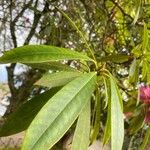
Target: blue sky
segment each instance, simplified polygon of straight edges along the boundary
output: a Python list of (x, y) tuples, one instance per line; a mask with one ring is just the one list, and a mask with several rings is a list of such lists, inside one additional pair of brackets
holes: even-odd
[(0, 65), (0, 83), (7, 83), (7, 78), (6, 65)]

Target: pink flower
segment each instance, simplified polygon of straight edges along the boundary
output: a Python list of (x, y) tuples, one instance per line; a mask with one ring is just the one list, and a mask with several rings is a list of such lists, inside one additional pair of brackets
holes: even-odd
[(150, 123), (150, 111), (148, 111), (146, 115), (145, 120), (146, 123)]
[(141, 86), (140, 89), (140, 100), (144, 102), (145, 103), (150, 103), (150, 86)]

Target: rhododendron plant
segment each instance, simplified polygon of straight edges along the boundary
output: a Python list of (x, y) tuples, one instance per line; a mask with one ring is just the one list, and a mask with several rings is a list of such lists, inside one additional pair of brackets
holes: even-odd
[[(21, 21), (21, 16), (25, 17), (23, 13), (28, 7), (27, 3), (21, 12), (19, 9), (13, 10), (16, 2), (11, 0), (8, 4), (8, 15), (1, 15), (7, 17), (12, 16), (7, 20), (1, 18), (2, 22), (10, 23), (11, 32), (7, 36), (12, 35), (14, 46), (11, 50), (4, 53), (0, 58), (0, 64), (12, 64), (7, 66), (9, 85), (11, 93), (9, 109), (10, 115), (0, 129), (0, 137), (7, 136), (18, 133), (22, 131), (26, 131), (21, 150), (36, 150), (63, 149), (64, 143), (68, 143), (72, 150), (86, 150), (97, 140), (101, 143), (110, 145), (111, 150), (124, 150), (135, 149), (131, 147), (133, 139), (138, 132), (150, 135), (150, 133), (146, 131), (149, 126), (150, 118), (150, 85), (150, 75), (150, 52), (149, 35), (150, 25), (147, 20), (150, 13), (143, 17), (143, 13), (148, 11), (150, 3), (141, 0), (135, 1), (123, 0), (125, 1), (109, 0), (95, 0), (63, 1), (45, 0), (45, 5), (42, 12), (40, 8), (40, 0), (32, 0), (35, 4), (29, 4), (31, 9), (30, 13), (34, 11), (34, 18), (33, 23), (27, 31), (31, 28), (31, 32), (21, 37), (27, 37), (24, 42), (24, 46), (18, 47), (20, 39), (19, 33), (23, 33), (17, 31), (18, 25), (24, 26), (24, 22)], [(22, 74), (16, 75), (15, 66), (18, 63), (28, 66), (27, 71)], [(137, 97), (137, 87), (143, 83), (148, 86), (140, 86), (139, 90), (139, 94)], [(39, 42), (35, 45), (28, 45), (32, 43), (29, 39)], [(147, 140), (141, 142), (137, 142), (138, 146), (143, 142), (146, 146)], [(31, 38), (35, 29), (35, 37), (40, 39)], [(145, 11), (146, 2), (148, 6)], [(131, 144), (126, 144), (129, 140)], [(4, 28), (9, 26), (5, 24)], [(15, 12), (20, 13), (15, 15)], [(37, 29), (34, 24), (37, 24)], [(142, 138), (147, 136), (143, 135)]]

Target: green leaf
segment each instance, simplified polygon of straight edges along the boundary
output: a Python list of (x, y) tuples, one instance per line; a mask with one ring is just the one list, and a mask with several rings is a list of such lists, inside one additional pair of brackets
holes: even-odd
[(135, 25), (139, 17), (141, 6), (141, 0), (138, 0), (137, 3), (137, 8), (136, 12), (133, 22), (134, 26)]
[(107, 78), (103, 77), (104, 86), (105, 90), (105, 104), (104, 108), (106, 108), (108, 104), (108, 102), (111, 96), (110, 84), (111, 83), (107, 81), (109, 81)]
[(69, 83), (65, 86), (51, 98), (51, 100), (47, 102), (35, 118), (29, 127), (27, 131), (25, 139), (23, 145), (22, 150), (28, 150), (26, 149), (35, 150), (49, 150), (66, 132), (69, 129), (80, 113), (82, 109), (87, 103), (90, 99), (95, 87), (96, 83), (96, 73), (86, 73), (77, 78)]
[(147, 145), (149, 141), (150, 135), (150, 127), (148, 127), (148, 129), (146, 131), (145, 138), (144, 136), (143, 142), (139, 149), (140, 150), (145, 150)]
[(150, 78), (149, 73), (150, 75), (150, 68), (149, 70), (150, 66), (150, 61), (148, 61), (145, 59), (144, 58), (142, 65), (142, 80), (146, 80), (148, 84), (149, 82), (150, 84)]
[(139, 61), (135, 59), (134, 59), (130, 67), (129, 72), (129, 79), (130, 83), (132, 83), (136, 84), (138, 82), (139, 74)]
[(111, 112), (110, 105), (108, 105), (107, 115), (107, 119), (105, 127), (103, 140), (103, 144), (107, 144), (111, 136)]
[(147, 63), (149, 63), (145, 60), (143, 60), (142, 67), (142, 80), (145, 80), (147, 76), (147, 68), (148, 70), (147, 66), (148, 67)]
[(70, 71), (66, 72), (68, 71), (63, 71), (59, 72), (53, 73), (48, 73), (44, 74), (42, 78), (38, 81), (37, 80), (36, 84), (39, 85), (50, 87), (55, 87), (64, 85), (71, 81), (77, 77), (81, 75), (82, 75), (82, 73), (73, 71), (72, 72)]
[(37, 69), (45, 70), (48, 71), (46, 70), (51, 70), (58, 71), (56, 70), (61, 71), (76, 71), (76, 69), (71, 67), (64, 64), (62, 64), (59, 62), (48, 62), (44, 63), (35, 63), (25, 64)]
[(114, 54), (112, 55), (100, 58), (100, 61), (110, 61), (116, 63), (123, 63), (129, 61), (129, 59), (132, 59), (130, 58), (131, 56), (126, 55)]
[(150, 66), (150, 63), (148, 63), (147, 70), (147, 83), (150, 84), (150, 68), (149, 70)]
[(25, 46), (24, 46), (12, 49), (12, 50), (5, 53), (0, 59), (0, 63), (14, 63), (18, 62), (23, 63), (42, 63), (52, 61), (65, 60), (69, 60), (73, 59), (78, 60), (78, 59), (85, 60), (94, 61), (87, 56), (81, 53), (71, 50), (64, 48), (57, 47), (53, 46), (41, 45), (27, 45)]
[(124, 137), (124, 122), (123, 111), (123, 107), (121, 95), (118, 88), (115, 80), (113, 76), (111, 74), (110, 77), (111, 93), (111, 103), (107, 105), (111, 105), (111, 135), (111, 149), (114, 150), (121, 150), (122, 148)]
[(55, 89), (50, 89), (50, 90), (41, 94), (37, 96), (36, 96), (30, 100), (25, 103), (20, 107), (12, 114), (10, 115), (4, 125), (1, 127), (0, 132), (0, 136), (6, 136), (18, 133), (27, 129), (30, 124), (36, 115), (39, 111), (50, 98), (61, 88), (53, 88)]
[(107, 114), (107, 118), (104, 132), (103, 143), (104, 144), (108, 143), (109, 140), (111, 136), (111, 98), (110, 100), (111, 96), (111, 88), (110, 83), (108, 79), (104, 77), (103, 79), (104, 79), (105, 92), (106, 98), (105, 97), (106, 101), (105, 108), (108, 104)]
[(148, 41), (149, 39), (148, 34), (148, 30), (146, 24), (144, 22), (144, 32), (143, 37), (142, 48), (145, 53), (147, 52)]
[(73, 141), (71, 146), (71, 150), (87, 150), (88, 148), (89, 143), (90, 141), (89, 142), (90, 128), (90, 116), (91, 118), (90, 113), (90, 100), (83, 109), (79, 116), (75, 132), (73, 139)]
[(91, 140), (92, 138), (91, 142), (93, 143), (93, 141), (95, 141), (98, 135), (100, 127), (100, 123), (101, 113), (101, 108), (100, 93), (100, 89), (98, 88), (96, 92), (96, 112), (94, 125), (92, 137)]

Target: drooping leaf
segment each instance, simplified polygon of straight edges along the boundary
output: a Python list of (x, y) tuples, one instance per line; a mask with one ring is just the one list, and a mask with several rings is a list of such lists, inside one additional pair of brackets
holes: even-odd
[(142, 48), (144, 52), (147, 52), (148, 41), (149, 39), (148, 34), (148, 30), (146, 24), (144, 22), (144, 32), (143, 37)]
[(89, 142), (90, 128), (90, 116), (91, 118), (90, 113), (90, 101), (88, 101), (88, 102), (83, 109), (79, 116), (75, 132), (73, 139), (72, 145), (71, 146), (71, 150), (87, 150), (88, 148), (89, 143), (90, 141)]
[(139, 150), (146, 150), (146, 145), (148, 144), (150, 137), (150, 127), (148, 127), (146, 131), (146, 133), (144, 137), (142, 145), (140, 146)]
[(111, 74), (110, 77), (111, 93), (111, 108), (110, 106), (111, 112), (111, 149), (114, 150), (121, 150), (122, 148), (124, 137), (124, 125), (123, 108), (122, 99), (118, 88), (115, 80), (113, 76)]
[(142, 68), (142, 80), (146, 80), (147, 83), (150, 83), (150, 74), (149, 76), (150, 72), (150, 68), (149, 70), (150, 66), (150, 62), (145, 59), (144, 61), (143, 59)]
[(147, 83), (150, 84), (150, 68), (149, 70), (150, 66), (150, 63), (148, 63), (147, 70)]
[(83, 75), (82, 75), (69, 83), (65, 86), (51, 98), (51, 100), (47, 102), (35, 118), (29, 127), (27, 131), (25, 139), (23, 145), (22, 150), (26, 150), (28, 149), (33, 150), (37, 150), (41, 149), (48, 150), (62, 137), (71, 126), (76, 119), (80, 113), (82, 109), (87, 103), (90, 99), (96, 84), (96, 73), (87, 73)]
[(127, 62), (130, 58), (131, 60), (130, 56), (126, 55), (114, 54), (112, 55), (100, 58), (100, 61), (109, 61), (117, 63), (122, 63)]
[(139, 17), (141, 6), (141, 0), (138, 0), (137, 3), (137, 7), (136, 12), (133, 22), (134, 26), (135, 25)]
[(147, 68), (148, 70), (147, 66), (148, 67), (147, 63), (149, 63), (145, 60), (143, 60), (142, 67), (142, 80), (145, 80), (147, 76)]
[(1, 57), (0, 58), (0, 63), (4, 64), (5, 63), (14, 63), (18, 62), (23, 63), (41, 63), (53, 61), (64, 60), (69, 60), (73, 59), (77, 60), (79, 59), (84, 60), (88, 60), (93, 61), (87, 56), (82, 54), (75, 51), (69, 50), (69, 49), (52, 46), (42, 45), (26, 45), (21, 47), (15, 48), (7, 52)]
[(100, 91), (99, 87), (96, 92), (96, 110), (95, 119), (93, 131), (92, 135), (91, 142), (94, 142), (96, 139), (98, 135), (100, 127), (100, 123), (101, 113), (101, 104), (100, 97), (100, 93), (99, 89)]
[(27, 129), (30, 124), (36, 115), (39, 111), (50, 98), (61, 88), (53, 88), (55, 89), (50, 89), (50, 90), (41, 94), (37, 96), (36, 96), (30, 100), (25, 103), (20, 107), (12, 114), (10, 115), (5, 123), (0, 129), (0, 136), (6, 136), (18, 133)]
[(138, 82), (139, 74), (139, 61), (135, 59), (134, 59), (132, 63), (131, 64), (129, 71), (129, 79), (130, 83), (132, 83), (136, 84)]
[(105, 91), (106, 99), (108, 100), (106, 100), (108, 105), (107, 112), (107, 117), (104, 133), (103, 140), (103, 144), (109, 143), (108, 142), (111, 136), (111, 98), (110, 100), (111, 96), (111, 88), (110, 84), (109, 79), (104, 77), (104, 81)]
[(110, 87), (110, 83), (108, 82), (109, 80), (107, 78), (103, 77), (104, 84), (105, 92), (105, 104), (104, 108), (106, 108), (108, 104), (108, 102), (111, 96), (111, 94), (110, 90), (111, 92)]
[(82, 74), (83, 73), (72, 71), (73, 72), (69, 71), (63, 71), (59, 72), (53, 73), (48, 73), (44, 74), (42, 78), (38, 81), (37, 80), (36, 84), (39, 85), (50, 87), (55, 87), (64, 85), (71, 81)]
[(107, 117), (104, 133), (103, 142), (104, 145), (107, 144), (111, 136), (111, 110), (109, 106), (108, 104)]
[(62, 71), (76, 71), (76, 69), (71, 67), (64, 64), (62, 64), (59, 62), (48, 62), (44, 63), (35, 63), (25, 64), (30, 66), (31, 66), (31, 67), (43, 70), (47, 71), (47, 70)]

